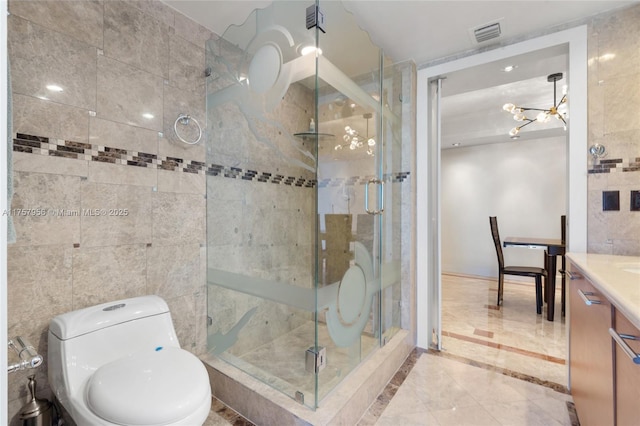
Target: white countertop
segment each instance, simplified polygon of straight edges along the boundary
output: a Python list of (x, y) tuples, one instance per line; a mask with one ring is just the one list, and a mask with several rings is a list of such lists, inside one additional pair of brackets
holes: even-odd
[(640, 256), (624, 256), (582, 253), (567, 253), (566, 257), (577, 266), (580, 270), (605, 297), (636, 327), (640, 329)]

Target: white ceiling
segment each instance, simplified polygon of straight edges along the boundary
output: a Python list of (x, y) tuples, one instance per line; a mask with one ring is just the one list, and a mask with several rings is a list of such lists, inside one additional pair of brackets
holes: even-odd
[[(412, 59), (419, 65), (438, 59), (463, 53), (481, 47), (472, 40), (469, 30), (500, 19), (502, 30), (502, 40), (512, 40), (547, 31), (557, 26), (580, 21), (595, 14), (629, 5), (638, 1), (617, 1), (613, 0), (595, 1), (562, 0), (548, 1), (535, 0), (527, 1), (488, 1), (476, 0), (470, 1), (370, 0), (350, 0), (342, 2), (354, 15), (356, 20), (370, 35), (374, 43), (381, 47), (396, 62)], [(230, 24), (241, 25), (254, 9), (267, 7), (272, 1), (228, 0), (165, 0), (166, 3), (221, 36)], [(297, 0), (309, 5), (313, 4), (313, 0)]]
[[(503, 111), (502, 106), (508, 102), (524, 107), (547, 109), (558, 104), (562, 96), (563, 86), (567, 85), (567, 56), (566, 47), (553, 47), (448, 74), (443, 82), (442, 119), (442, 149), (453, 148), (455, 143), (460, 143), (462, 147), (473, 145), (508, 142), (512, 140), (509, 135), (510, 130), (521, 123), (514, 121), (512, 114)], [(564, 135), (563, 122), (554, 119), (547, 123), (532, 123), (520, 133), (519, 140), (536, 139)], [(547, 80), (547, 75), (559, 72), (563, 73), (563, 79), (557, 82), (557, 96), (554, 101), (554, 85)], [(503, 70), (508, 65), (516, 65), (515, 69), (508, 73)], [(535, 118), (536, 112), (526, 114), (531, 118)]]
[(472, 40), (470, 29), (500, 20), (503, 40), (512, 40), (547, 31), (557, 26), (573, 22), (579, 22), (589, 16), (628, 5), (635, 1), (561, 1), (542, 1), (538, 0), (524, 1), (484, 1), (480, 0), (468, 1), (369, 1), (346, 1), (345, 3), (361, 24), (371, 35), (374, 42), (380, 46), (396, 61), (412, 59), (419, 65), (441, 58), (460, 54), (480, 47)]
[[(353, 13), (355, 21), (394, 62), (414, 60), (419, 67), (470, 54), (475, 51), (485, 50), (584, 23), (590, 16), (630, 5), (639, 1), (584, 1), (568, 0), (540, 1), (455, 1), (349, 0), (342, 3)], [(558, 72), (567, 73), (566, 53), (554, 48), (496, 63), (448, 74), (443, 84), (443, 149), (450, 148), (453, 143), (460, 142), (462, 146), (509, 141), (508, 132), (517, 123), (500, 107), (507, 102), (533, 107), (549, 107), (553, 102), (553, 84), (548, 82), (545, 76)], [(267, 7), (272, 1), (238, 1), (164, 0), (167, 4), (219, 35), (223, 34), (230, 24), (241, 25), (254, 9)], [(534, 123), (521, 132), (521, 138), (538, 138), (564, 134), (555, 119), (548, 127)], [(502, 33), (499, 38), (479, 44), (475, 42), (472, 29), (499, 21)], [(357, 57), (359, 48), (349, 46), (350, 37), (344, 36), (337, 39), (337, 45), (326, 50), (343, 52), (346, 59)], [(499, 70), (507, 64), (515, 64), (518, 68), (509, 74)], [(301, 1), (305, 6), (313, 4), (312, 0), (299, 0), (290, 9), (299, 9)], [(326, 0), (325, 7), (329, 10), (336, 6), (334, 1)], [(558, 83), (558, 91), (566, 82), (566, 78)]]

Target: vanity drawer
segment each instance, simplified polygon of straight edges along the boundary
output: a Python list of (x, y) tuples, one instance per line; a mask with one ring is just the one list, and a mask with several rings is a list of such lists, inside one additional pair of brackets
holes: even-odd
[[(616, 386), (615, 390), (616, 398), (616, 424), (619, 426), (637, 426), (640, 420), (640, 341), (622, 338), (622, 343), (616, 343), (614, 351), (615, 355), (615, 368)], [(640, 340), (640, 331), (622, 314), (616, 310), (613, 330), (619, 335), (625, 337), (634, 336)], [(623, 344), (627, 344), (629, 351), (623, 350)], [(632, 357), (635, 353), (635, 363)]]

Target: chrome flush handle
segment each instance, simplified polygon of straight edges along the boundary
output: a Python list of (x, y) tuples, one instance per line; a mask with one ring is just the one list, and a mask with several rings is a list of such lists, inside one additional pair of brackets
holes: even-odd
[(617, 344), (628, 357), (636, 364), (640, 364), (640, 354), (638, 354), (623, 340), (640, 340), (638, 337), (632, 335), (624, 334), (619, 334), (614, 328), (609, 328), (609, 333)]
[(579, 274), (574, 272), (569, 271), (565, 271), (565, 272), (569, 277), (570, 280), (576, 280), (584, 278)]
[(581, 298), (587, 306), (595, 305), (597, 304), (601, 304), (601, 301), (597, 300), (589, 299), (588, 296), (592, 296), (595, 294), (592, 292), (584, 292), (583, 290), (579, 289), (578, 288), (578, 293)]

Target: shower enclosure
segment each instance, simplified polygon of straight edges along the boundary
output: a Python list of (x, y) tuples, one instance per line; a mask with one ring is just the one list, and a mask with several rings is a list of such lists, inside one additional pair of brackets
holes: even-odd
[(410, 192), (403, 184), (408, 178), (407, 158), (403, 158), (403, 142), (408, 142), (407, 105), (402, 102), (415, 70), (409, 66), (391, 65), (340, 2), (274, 1), (268, 8), (255, 10), (242, 25), (229, 27), (222, 37), (207, 43), (207, 239), (208, 351), (313, 409), (339, 383), (370, 354), (385, 344), (406, 322), (407, 288), (401, 281), (407, 245), (402, 232), (410, 218), (402, 209), (410, 203)]

